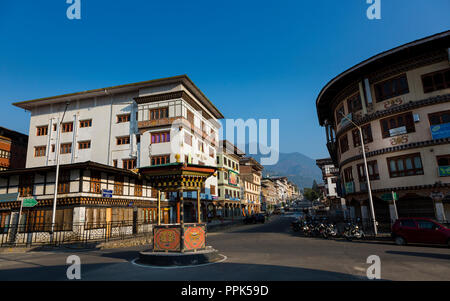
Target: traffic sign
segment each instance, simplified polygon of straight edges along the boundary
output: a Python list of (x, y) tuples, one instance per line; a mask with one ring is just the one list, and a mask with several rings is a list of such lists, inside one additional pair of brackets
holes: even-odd
[(397, 201), (398, 201), (398, 195), (395, 191), (394, 193), (386, 193), (381, 195), (381, 199), (385, 201), (389, 201), (393, 200), (393, 196), (394, 196), (394, 200)]
[(25, 207), (33, 207), (37, 205), (38, 204), (38, 200), (37, 202), (34, 198), (27, 198), (29, 199), (24, 199), (23, 202), (22, 206)]

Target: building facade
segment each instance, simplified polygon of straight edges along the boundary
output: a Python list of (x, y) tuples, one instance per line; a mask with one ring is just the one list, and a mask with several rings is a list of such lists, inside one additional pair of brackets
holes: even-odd
[(242, 209), (240, 201), (241, 200), (240, 179), (239, 160), (245, 154), (230, 142), (226, 140), (220, 140), (220, 149), (217, 154), (217, 164), (218, 172), (217, 170), (218, 192), (218, 201), (223, 211), (223, 218), (232, 218), (236, 216), (242, 216)]
[[(181, 162), (198, 165), (215, 166), (218, 146), (219, 119), (223, 118), (222, 114), (186, 75), (178, 76), (81, 92), (20, 102), (13, 104), (31, 112), (28, 149), (26, 155), (26, 168), (32, 170), (36, 168), (54, 168), (56, 164), (56, 155), (59, 151), (59, 161), (62, 166), (71, 166), (88, 162), (111, 167), (118, 172), (123, 171), (122, 177), (126, 178), (130, 170), (136, 172), (139, 168)], [(208, 204), (217, 199), (217, 178), (214, 176), (207, 179), (200, 192), (201, 201)], [(170, 208), (170, 200), (174, 199), (174, 195), (166, 194), (163, 201), (167, 206), (167, 222), (173, 222), (177, 208)], [(184, 192), (184, 200), (197, 200), (196, 192)], [(153, 206), (156, 199), (156, 192), (151, 192), (146, 196)], [(187, 204), (184, 215), (188, 218), (195, 213)], [(8, 174), (0, 174), (0, 178), (7, 179)], [(58, 132), (60, 128), (60, 135), (58, 143)]]
[(15, 131), (0, 127), (0, 170), (3, 170), (19, 168), (24, 168), (26, 163), (26, 156), (27, 150), (28, 136)]
[(241, 180), (240, 179), (241, 186), (241, 203), (245, 214), (249, 214), (258, 213), (261, 211), (261, 183), (263, 166), (252, 157), (243, 157), (239, 160)]
[(347, 70), (330, 81), (321, 91), (316, 102), (320, 125), (326, 128), (327, 144), (333, 163), (339, 167), (342, 190), (352, 217), (369, 218), (368, 186), (365, 172), (359, 131), (354, 124), (361, 127), (364, 141), (376, 217), (378, 221), (393, 221), (397, 217), (428, 217), (446, 221), (450, 213), (450, 30), (398, 47), (375, 56)]

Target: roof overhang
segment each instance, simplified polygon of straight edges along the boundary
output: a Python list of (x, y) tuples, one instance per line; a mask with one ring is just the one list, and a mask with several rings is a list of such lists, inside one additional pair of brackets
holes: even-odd
[(72, 93), (49, 97), (41, 98), (13, 103), (13, 105), (22, 108), (26, 110), (30, 110), (38, 106), (69, 102), (83, 99), (118, 94), (132, 92), (140, 89), (158, 86), (182, 83), (195, 97), (199, 99), (201, 103), (211, 111), (215, 118), (220, 119), (225, 118), (222, 114), (203, 93), (192, 81), (186, 74), (177, 76), (151, 80), (115, 86)]
[(340, 74), (327, 83), (322, 89), (319, 94), (316, 101), (316, 106), (320, 125), (323, 126), (326, 119), (333, 120), (334, 118), (331, 105), (336, 95), (349, 85), (357, 81), (363, 80), (367, 75), (382, 68), (419, 55), (440, 49), (448, 49), (450, 46), (450, 30), (411, 42), (387, 51), (383, 52), (368, 59), (354, 66)]

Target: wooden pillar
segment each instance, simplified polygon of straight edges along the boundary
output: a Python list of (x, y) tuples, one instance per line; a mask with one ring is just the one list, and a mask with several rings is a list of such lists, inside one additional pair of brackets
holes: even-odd
[(201, 223), (201, 210), (200, 193), (200, 188), (197, 188), (197, 215), (198, 223)]
[(180, 224), (180, 202), (177, 202), (177, 223)]
[(157, 190), (157, 207), (158, 205), (157, 211), (158, 219), (157, 224), (160, 225), (161, 223), (161, 207), (160, 194), (160, 190)]
[(179, 192), (179, 196), (180, 212), (180, 223), (183, 228), (184, 225), (184, 202), (183, 193), (183, 189), (180, 189)]

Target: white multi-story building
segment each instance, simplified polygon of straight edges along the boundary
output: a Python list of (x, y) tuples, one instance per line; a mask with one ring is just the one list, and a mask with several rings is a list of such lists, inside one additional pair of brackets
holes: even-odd
[[(111, 87), (20, 102), (13, 104), (31, 112), (28, 147), (26, 164), (27, 168), (56, 165), (58, 123), (62, 122), (60, 138), (60, 164), (70, 164), (91, 161), (120, 168), (131, 169), (152, 165), (166, 164), (173, 162), (188, 162), (194, 164), (216, 166), (216, 154), (218, 143), (219, 119), (224, 118), (220, 112), (186, 75), (172, 77)], [(207, 180), (202, 197), (210, 200), (216, 194), (217, 180), (214, 176)]]

